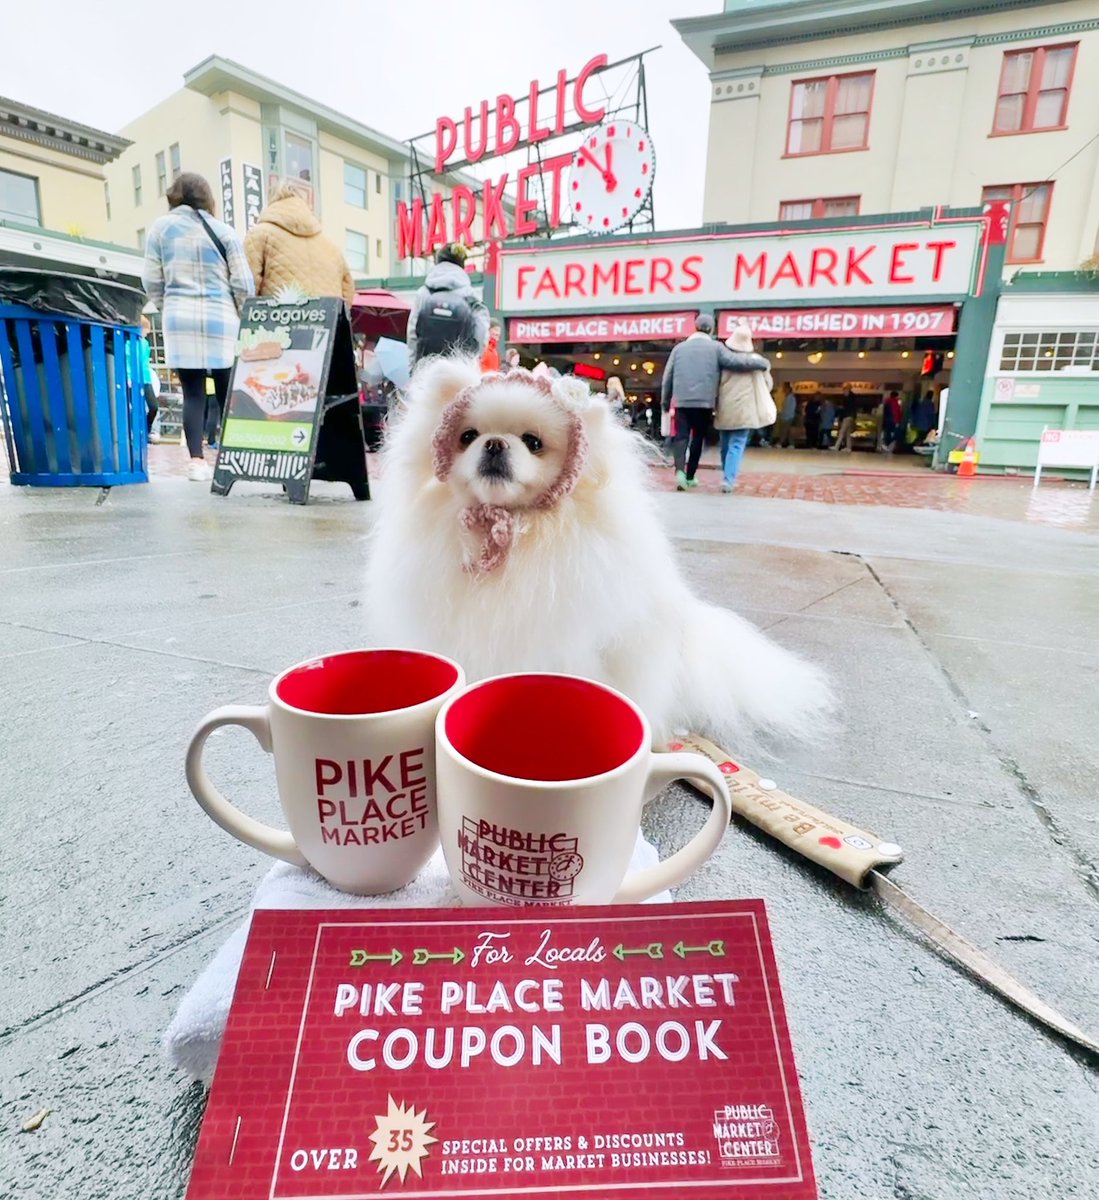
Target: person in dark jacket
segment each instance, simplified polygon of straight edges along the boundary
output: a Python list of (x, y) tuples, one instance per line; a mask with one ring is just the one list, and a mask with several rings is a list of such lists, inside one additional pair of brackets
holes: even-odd
[(815, 395), (810, 397), (806, 404), (804, 419), (804, 424), (806, 443), (806, 448), (813, 449), (819, 448), (820, 442), (821, 416), (821, 399)]
[[(415, 294), (408, 321), (406, 338), (410, 362), (413, 366), (423, 357), (455, 349), (480, 359), (487, 348), (490, 320), (488, 309), (474, 291), (465, 268), (466, 248), (459, 242), (439, 248), (436, 254), (436, 263), (427, 274), (424, 283)], [(471, 319), (463, 340), (450, 347), (424, 345), (418, 319), (422, 311), (431, 308), (432, 296), (440, 296), (449, 303), (455, 301), (469, 312)]]
[(731, 351), (713, 338), (714, 322), (710, 314), (700, 313), (695, 320), (696, 332), (674, 347), (664, 370), (661, 388), (662, 407), (668, 412), (674, 405), (676, 435), (673, 444), (676, 472), (677, 490), (682, 491), (698, 486), (695, 476), (717, 401), (722, 370), (741, 372), (769, 369), (769, 361), (757, 354)]

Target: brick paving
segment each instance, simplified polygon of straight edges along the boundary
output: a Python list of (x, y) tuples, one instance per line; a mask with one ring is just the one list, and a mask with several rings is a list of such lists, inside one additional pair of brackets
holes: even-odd
[[(841, 505), (859, 505), (944, 511), (1033, 523), (1086, 532), (1099, 532), (1099, 491), (1090, 494), (1083, 483), (1048, 480), (1035, 492), (1028, 477), (979, 477), (967, 480), (932, 472), (917, 461), (892, 459), (867, 454), (838, 459), (827, 452), (782, 452), (749, 450), (735, 493), (727, 497), (720, 494), (721, 477), (710, 451), (699, 473), (699, 486), (694, 494), (712, 495), (730, 503), (740, 497), (777, 498)], [(177, 443), (163, 443), (149, 447), (150, 480), (184, 479), (188, 465), (187, 454)], [(651, 477), (656, 488), (667, 492), (676, 489), (673, 470), (654, 466)], [(368, 456), (371, 478), (377, 477), (379, 466), (376, 454)], [(216, 455), (207, 450), (207, 460), (212, 466)], [(6, 466), (0, 455), (0, 478)]]

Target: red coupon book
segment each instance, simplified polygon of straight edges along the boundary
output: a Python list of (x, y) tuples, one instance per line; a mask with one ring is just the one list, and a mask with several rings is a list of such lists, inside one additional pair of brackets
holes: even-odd
[(808, 1135), (763, 901), (752, 900), (557, 909), (483, 909), (255, 912), (193, 1166), (187, 1200), (268, 1200), (478, 1197), (588, 1198), (600, 1200), (817, 1200)]

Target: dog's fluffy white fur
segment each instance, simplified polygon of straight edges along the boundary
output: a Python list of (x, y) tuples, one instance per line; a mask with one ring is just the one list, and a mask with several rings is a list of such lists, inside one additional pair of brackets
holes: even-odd
[[(416, 370), (404, 414), (390, 429), (385, 447), (378, 516), (368, 560), (368, 613), (376, 644), (424, 649), (447, 655), (462, 664), (470, 681), (500, 673), (530, 671), (566, 672), (603, 681), (632, 697), (647, 715), (658, 745), (683, 728), (707, 734), (729, 747), (750, 732), (814, 735), (831, 702), (823, 674), (734, 613), (695, 598), (681, 576), (647, 486), (644, 447), (613, 418), (604, 400), (574, 378), (553, 383), (554, 404), (526, 383), (502, 383), (476, 391), (445, 483), (435, 477), (432, 441), (443, 411), (463, 388), (477, 385), (481, 374), (475, 361), (436, 358)], [(462, 526), (461, 511), (478, 502), (508, 508), (515, 516), (515, 539), (503, 564), (488, 572), (471, 571), (483, 534)], [(584, 470), (572, 492), (545, 509), (527, 507), (561, 470), (569, 417), (579, 411), (589, 441)], [(508, 479), (481, 472), (487, 438), (507, 444)], [(525, 435), (534, 433), (543, 444), (531, 454)]]

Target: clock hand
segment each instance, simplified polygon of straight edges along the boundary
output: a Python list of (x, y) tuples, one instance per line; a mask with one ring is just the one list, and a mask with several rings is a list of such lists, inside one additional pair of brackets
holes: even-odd
[(603, 164), (598, 161), (585, 144), (580, 150), (581, 155), (595, 167), (605, 179), (607, 172)]

